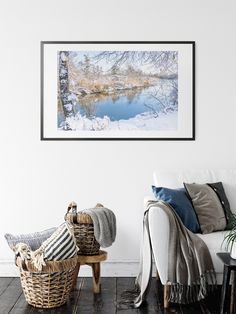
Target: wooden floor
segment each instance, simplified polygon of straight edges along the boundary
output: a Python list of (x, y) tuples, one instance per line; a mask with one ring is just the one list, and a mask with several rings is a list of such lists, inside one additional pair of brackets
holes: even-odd
[(164, 311), (163, 308), (162, 297), (163, 293), (161, 285), (153, 278), (150, 291), (146, 303), (139, 309), (129, 309), (125, 308), (119, 304), (120, 296), (121, 292), (126, 289), (131, 289), (133, 286), (134, 278), (102, 278), (101, 294), (95, 296), (92, 292), (92, 278), (78, 278), (77, 286), (77, 290), (72, 292), (67, 304), (59, 308), (50, 310), (36, 309), (26, 303), (20, 284), (19, 278), (0, 278), (0, 314), (5, 314), (9, 313), (13, 314), (30, 314), (34, 313), (49, 314), (66, 314), (70, 313), (91, 314), (95, 313), (110, 314), (131, 314), (138, 313), (142, 314), (151, 313), (168, 313), (195, 314), (199, 313), (214, 314), (219, 314), (220, 289), (216, 290), (213, 295), (202, 302), (186, 306), (174, 305), (172, 304), (168, 310)]

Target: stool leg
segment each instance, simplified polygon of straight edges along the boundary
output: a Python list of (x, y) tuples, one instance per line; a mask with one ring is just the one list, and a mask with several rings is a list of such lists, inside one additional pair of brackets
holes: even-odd
[(73, 290), (77, 289), (76, 288), (77, 281), (78, 275), (80, 268), (80, 263), (77, 263), (75, 272), (73, 280), (72, 289)]
[(93, 287), (94, 293), (100, 293), (100, 262), (96, 263), (94, 263), (90, 266), (92, 266), (93, 276)]
[(222, 286), (221, 301), (220, 313), (222, 314), (226, 313), (226, 299), (229, 283), (230, 277), (230, 273), (231, 271), (229, 267), (225, 265), (224, 266), (223, 282)]

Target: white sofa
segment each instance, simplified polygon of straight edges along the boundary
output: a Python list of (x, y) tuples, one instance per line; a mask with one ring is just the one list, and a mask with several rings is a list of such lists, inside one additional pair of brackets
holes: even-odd
[[(178, 188), (183, 187), (183, 182), (190, 183), (201, 183), (222, 182), (227, 196), (230, 203), (231, 209), (235, 214), (236, 210), (236, 170), (210, 170), (188, 171), (158, 171), (154, 172), (154, 185), (159, 187)], [(155, 262), (162, 285), (167, 285), (168, 263), (169, 228), (168, 217), (162, 209), (157, 206), (151, 208), (149, 211), (149, 226), (153, 252)], [(221, 244), (227, 231), (219, 231), (208, 234), (198, 234), (206, 244), (210, 252), (217, 276), (217, 283), (220, 284), (222, 283), (223, 264), (216, 255), (217, 252), (225, 251), (225, 246)], [(154, 200), (154, 197), (146, 197), (144, 201), (146, 203), (150, 198)]]

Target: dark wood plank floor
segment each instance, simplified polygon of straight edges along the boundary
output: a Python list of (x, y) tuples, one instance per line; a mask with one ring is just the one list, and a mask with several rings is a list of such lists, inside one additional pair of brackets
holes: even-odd
[(33, 308), (26, 303), (20, 284), (19, 278), (0, 278), (0, 314), (31, 314), (35, 313), (46, 314), (66, 314), (70, 313), (89, 314), (97, 313), (108, 314), (133, 314), (137, 313), (144, 314), (155, 313), (166, 314), (170, 313), (193, 314), (202, 313), (209, 314), (219, 314), (220, 291), (220, 287), (210, 296), (202, 302), (185, 306), (181, 305), (172, 304), (168, 310), (164, 310), (162, 301), (163, 295), (163, 290), (161, 285), (153, 278), (148, 296), (147, 301), (140, 309), (132, 309), (126, 308), (119, 303), (121, 292), (127, 289), (132, 289), (134, 282), (134, 278), (102, 278), (101, 281), (102, 285), (100, 294), (94, 295), (92, 291), (92, 278), (78, 278), (77, 285), (77, 289), (71, 293), (70, 297), (66, 305), (59, 308), (46, 310)]

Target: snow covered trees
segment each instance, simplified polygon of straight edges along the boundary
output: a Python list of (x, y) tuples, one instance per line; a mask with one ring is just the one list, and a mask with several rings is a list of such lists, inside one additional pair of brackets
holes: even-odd
[(68, 66), (68, 62), (69, 52), (67, 51), (60, 51), (59, 54), (59, 89), (60, 100), (63, 108), (64, 114), (66, 118), (69, 117), (74, 116), (73, 99), (73, 95), (70, 93), (69, 88), (69, 83)]
[(103, 51), (98, 53), (95, 59), (99, 60), (103, 60), (109, 62), (115, 66), (121, 66), (125, 64), (131, 64), (149, 65), (158, 73), (162, 75), (177, 74), (178, 68), (178, 51)]

